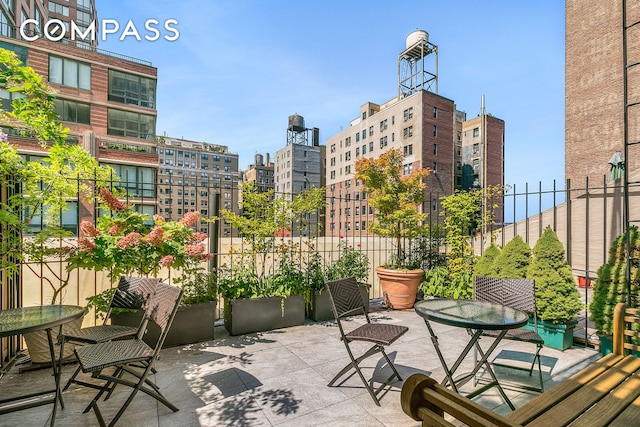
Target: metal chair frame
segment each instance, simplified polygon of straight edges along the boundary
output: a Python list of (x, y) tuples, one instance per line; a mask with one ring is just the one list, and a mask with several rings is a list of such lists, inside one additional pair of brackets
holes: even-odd
[[(97, 394), (85, 409), (85, 413), (93, 409), (100, 425), (105, 426), (104, 418), (98, 405), (98, 401), (104, 393), (109, 393), (118, 385), (124, 385), (132, 388), (131, 394), (108, 425), (114, 426), (136, 395), (139, 390), (154, 398), (175, 412), (179, 409), (166, 399), (153, 383), (148, 378), (159, 355), (161, 349), (179, 306), (183, 293), (181, 288), (160, 282), (149, 301), (145, 310), (145, 317), (147, 321), (151, 321), (158, 325), (161, 332), (155, 348), (151, 348), (142, 340), (143, 330), (133, 339), (112, 341), (88, 345), (76, 348), (75, 353), (83, 373), (91, 373), (92, 378), (106, 381), (103, 385), (83, 384), (91, 388), (100, 389)], [(107, 374), (102, 371), (110, 367), (116, 367), (114, 374)], [(132, 380), (122, 376), (122, 372), (132, 374)]]
[[(351, 361), (327, 384), (332, 387), (336, 381), (352, 369), (357, 373), (376, 404), (380, 406), (378, 395), (387, 384), (395, 377), (403, 381), (397, 370), (385, 351), (385, 347), (391, 344), (409, 330), (406, 326), (381, 323), (372, 323), (365, 307), (366, 302), (359, 290), (359, 285), (354, 277), (325, 282), (325, 289), (329, 295), (334, 315), (344, 344)], [(375, 390), (367, 381), (362, 372), (359, 365), (361, 361), (372, 356), (380, 352), (394, 373)], [(363, 314), (367, 323), (349, 332), (345, 332), (341, 319), (355, 314)], [(354, 341), (361, 341), (373, 343), (372, 347), (356, 358), (349, 344)]]
[[(115, 291), (104, 319), (103, 324), (84, 328), (65, 334), (63, 338), (65, 342), (70, 342), (76, 344), (94, 344), (119, 339), (133, 337), (146, 329), (147, 319), (143, 316), (140, 324), (136, 327), (108, 324), (114, 309), (120, 309), (139, 310), (144, 309), (149, 298), (154, 293), (159, 280), (155, 278), (133, 277), (120, 277), (118, 286)], [(79, 366), (64, 386), (63, 391), (68, 389), (71, 383), (82, 384), (82, 382), (75, 380), (81, 369)]]
[[(540, 357), (540, 352), (544, 345), (544, 341), (538, 332), (535, 297), (535, 284), (533, 279), (504, 278), (498, 278), (474, 276), (474, 296), (476, 300), (494, 302), (524, 311), (533, 318), (534, 330), (530, 330), (521, 328), (508, 331), (504, 338), (508, 339), (536, 344), (537, 348), (529, 368), (496, 362), (492, 362), (493, 365), (514, 369), (528, 371), (531, 377), (537, 361), (540, 388), (522, 385), (517, 386), (523, 389), (542, 393), (544, 390)], [(483, 335), (492, 335), (492, 331), (485, 331)]]

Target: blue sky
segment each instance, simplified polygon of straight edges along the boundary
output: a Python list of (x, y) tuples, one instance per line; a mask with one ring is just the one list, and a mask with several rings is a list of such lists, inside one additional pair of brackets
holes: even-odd
[(245, 169), (257, 153), (273, 153), (285, 145), (288, 115), (298, 113), (304, 117), (307, 127), (319, 127), (321, 142), (348, 126), (365, 102), (383, 103), (397, 95), (397, 56), (405, 47), (405, 37), (416, 29), (426, 30), (439, 50), (439, 94), (450, 99), (471, 118), (480, 112), (481, 96), (485, 95), (487, 112), (506, 121), (505, 169), (507, 184), (517, 184), (519, 193), (526, 182), (537, 189), (540, 180), (544, 189), (551, 188), (554, 178), (561, 185), (564, 179), (564, 1), (554, 0), (529, 1), (515, 0), (472, 1), (398, 0), (340, 1), (238, 0), (234, 1), (158, 0), (95, 0), (99, 19), (117, 19), (123, 27), (131, 18), (143, 37), (145, 20), (178, 20), (179, 40), (138, 41), (131, 37), (119, 41), (120, 34), (109, 35), (98, 47), (150, 61), (158, 68), (157, 134), (227, 145), (240, 156), (240, 167)]

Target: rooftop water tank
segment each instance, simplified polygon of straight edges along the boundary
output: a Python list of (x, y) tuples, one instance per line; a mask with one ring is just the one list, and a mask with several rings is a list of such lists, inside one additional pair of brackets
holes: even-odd
[(262, 154), (255, 154), (255, 158), (254, 163), (255, 161), (255, 166), (263, 166), (263, 158)]
[(305, 125), (304, 118), (296, 113), (297, 114), (291, 115), (288, 118), (288, 130), (292, 130), (297, 132), (301, 132), (305, 130), (306, 129)]
[(429, 36), (428, 32), (427, 32), (423, 30), (415, 30), (406, 37), (406, 48), (408, 48), (419, 42), (428, 42), (428, 38)]

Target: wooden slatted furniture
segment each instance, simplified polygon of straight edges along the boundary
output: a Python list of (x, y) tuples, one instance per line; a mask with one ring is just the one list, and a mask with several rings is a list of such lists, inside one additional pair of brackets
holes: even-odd
[(590, 427), (607, 426), (625, 426), (640, 425), (640, 357), (635, 356), (640, 350), (640, 310), (628, 308), (623, 302), (616, 306), (614, 317), (614, 341), (613, 352), (572, 376), (562, 383), (543, 393), (506, 416), (502, 416), (442, 386), (423, 374), (414, 374), (405, 381), (400, 395), (403, 411), (416, 420), (422, 421), (423, 426), (437, 425), (441, 426), (458, 425), (483, 426), (586, 426)]

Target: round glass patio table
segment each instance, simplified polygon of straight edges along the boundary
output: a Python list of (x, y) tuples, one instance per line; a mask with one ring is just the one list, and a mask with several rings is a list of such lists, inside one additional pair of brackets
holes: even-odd
[[(467, 397), (472, 398), (495, 386), (511, 409), (515, 408), (500, 385), (487, 359), (510, 329), (520, 328), (528, 322), (528, 315), (523, 311), (492, 302), (458, 299), (435, 298), (417, 302), (414, 306), (416, 313), (423, 318), (430, 334), (434, 347), (444, 369), (446, 376), (442, 383), (444, 385), (450, 384), (457, 393), (458, 387), (474, 378), (479, 369), (484, 366), (492, 379), (490, 383), (468, 394)], [(466, 329), (471, 338), (450, 369), (443, 356), (438, 343), (438, 337), (435, 333), (430, 323), (431, 321), (443, 324)], [(464, 376), (460, 379), (454, 380), (453, 375), (470, 351), (474, 346), (482, 358), (477, 362), (472, 372)], [(482, 349), (478, 342), (485, 330), (501, 331), (486, 351)]]
[[(61, 333), (62, 325), (70, 322), (83, 316), (84, 310), (81, 306), (61, 305), (47, 305), (0, 310), (0, 337), (4, 337), (23, 334), (42, 330), (46, 330), (52, 363), (52, 367), (55, 384), (55, 389), (47, 391), (9, 399), (0, 400), (0, 414), (16, 411), (46, 404), (53, 403), (53, 408), (50, 426), (54, 426), (58, 400), (63, 409), (64, 407), (60, 387), (60, 375), (61, 371), (64, 340), (60, 341), (60, 352), (58, 363), (55, 363), (54, 338), (52, 332), (53, 327), (59, 327), (57, 338)], [(33, 397), (52, 393), (54, 397), (33, 402)], [(12, 404), (14, 401), (27, 400), (21, 404)]]
[(438, 323), (469, 329), (494, 330), (501, 330), (519, 328), (525, 325), (528, 320), (528, 316), (525, 312), (499, 304), (483, 301), (457, 299), (435, 298), (417, 302), (414, 307), (417, 314), (426, 319), (432, 320)]

